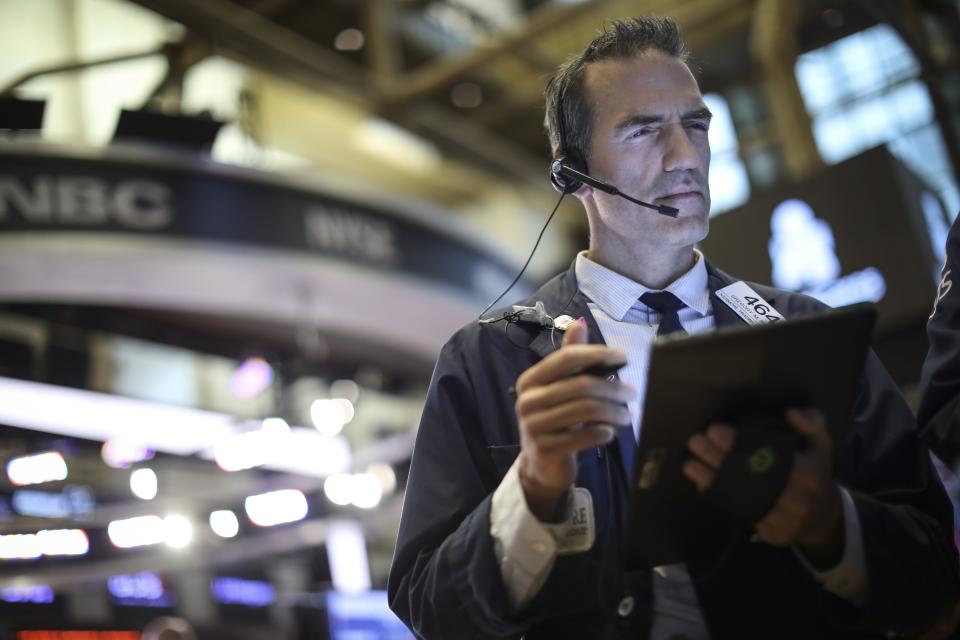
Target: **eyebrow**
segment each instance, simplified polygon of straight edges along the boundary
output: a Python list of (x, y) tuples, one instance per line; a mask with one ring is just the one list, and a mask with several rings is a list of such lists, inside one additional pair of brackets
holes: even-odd
[[(651, 124), (662, 123), (667, 119), (661, 115), (654, 115), (634, 114), (623, 120), (614, 126), (614, 131), (619, 132), (626, 129)], [(706, 106), (683, 113), (680, 118), (681, 121), (700, 120), (710, 120), (713, 114)]]

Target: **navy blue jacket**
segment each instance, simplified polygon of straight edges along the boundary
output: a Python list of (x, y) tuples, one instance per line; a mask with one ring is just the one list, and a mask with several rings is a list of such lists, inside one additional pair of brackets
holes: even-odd
[[(513, 389), (517, 376), (556, 348), (550, 330), (531, 325), (472, 324), (457, 332), (443, 348), (431, 382), (413, 456), (396, 551), (388, 581), (391, 608), (421, 638), (436, 640), (503, 638), (647, 638), (652, 601), (649, 573), (621, 571), (619, 548), (627, 486), (619, 441), (580, 453), (576, 484), (592, 492), (597, 538), (590, 552), (558, 557), (546, 583), (530, 605), (517, 614), (510, 613), (490, 534), (490, 498), (520, 450)], [(742, 541), (726, 548), (723, 562), (716, 562), (717, 550), (708, 550), (688, 562), (706, 621), (712, 638), (854, 638), (923, 629), (935, 623), (958, 592), (957, 558), (951, 535), (951, 506), (916, 434), (913, 416), (886, 371), (871, 352), (856, 403), (854, 419), (844, 443), (838, 443), (838, 480), (851, 491), (861, 521), (871, 593), (863, 611), (821, 589), (790, 550)], [(543, 301), (550, 316), (587, 317), (591, 342), (603, 340), (581, 294), (572, 268), (550, 281), (523, 304)], [(824, 305), (810, 298), (758, 285), (750, 285), (787, 318), (817, 311)], [(715, 292), (736, 280), (708, 264), (709, 285), (717, 327), (743, 322), (715, 296)], [(638, 604), (625, 617), (617, 613), (618, 602), (629, 594)]]
[(960, 215), (951, 226), (946, 245), (946, 256), (934, 309), (927, 324), (928, 353), (923, 365), (920, 388), (920, 403), (918, 411), (918, 422), (922, 435), (934, 452), (949, 466), (954, 466), (960, 453), (960, 290), (953, 292), (953, 281), (960, 273)]

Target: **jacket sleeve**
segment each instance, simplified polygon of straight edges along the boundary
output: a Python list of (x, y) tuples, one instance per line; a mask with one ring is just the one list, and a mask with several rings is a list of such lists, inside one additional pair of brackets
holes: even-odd
[(892, 380), (875, 355), (871, 352), (856, 403), (853, 424), (841, 451), (839, 466), (840, 481), (852, 494), (861, 524), (869, 583), (868, 596), (854, 626), (866, 631), (880, 633), (902, 633), (922, 631), (937, 623), (960, 594), (957, 551), (953, 543), (952, 506), (934, 469), (926, 447), (920, 441), (912, 414)]
[(521, 635), (526, 624), (509, 616), (507, 596), (496, 560), (490, 530), (491, 495), (496, 486), (496, 474), (479, 421), (479, 412), (473, 388), (463, 362), (464, 354), (457, 336), (443, 348), (430, 385), (411, 463), (397, 545), (388, 582), (390, 607), (420, 638), (431, 639), (512, 637)]
[(960, 453), (960, 290), (953, 292), (953, 281), (960, 272), (960, 215), (951, 227), (946, 246), (946, 258), (933, 311), (927, 324), (928, 352), (923, 366), (920, 385), (920, 403), (918, 411), (918, 422), (922, 436), (934, 452), (950, 467), (954, 466)]

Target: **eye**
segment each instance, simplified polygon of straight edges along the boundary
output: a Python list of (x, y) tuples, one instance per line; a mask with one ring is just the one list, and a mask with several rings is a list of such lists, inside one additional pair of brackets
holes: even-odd
[(655, 132), (655, 129), (651, 127), (642, 127), (630, 133), (629, 138), (640, 138)]
[(709, 121), (694, 121), (688, 123), (686, 127), (696, 130), (706, 132), (709, 128)]

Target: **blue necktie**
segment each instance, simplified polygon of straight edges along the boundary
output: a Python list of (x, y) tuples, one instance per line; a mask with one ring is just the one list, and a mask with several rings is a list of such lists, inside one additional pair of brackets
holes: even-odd
[(657, 332), (657, 336), (662, 336), (677, 332), (686, 333), (679, 320), (678, 311), (686, 305), (672, 293), (668, 291), (644, 293), (640, 298), (641, 302), (660, 314), (661, 319)]

